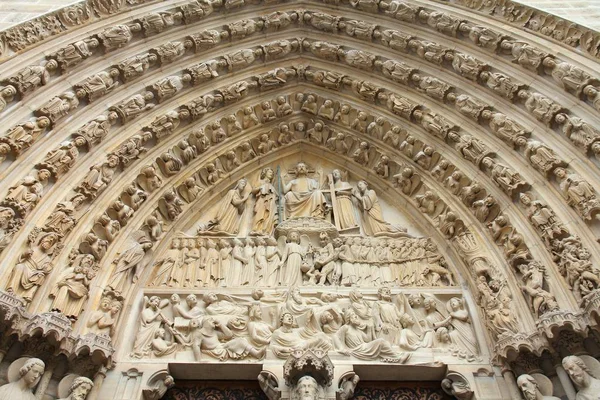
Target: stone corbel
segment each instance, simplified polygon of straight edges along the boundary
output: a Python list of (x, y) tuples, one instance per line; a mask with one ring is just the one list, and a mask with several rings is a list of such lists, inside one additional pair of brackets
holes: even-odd
[(453, 396), (457, 399), (462, 400), (469, 400), (474, 399), (474, 392), (471, 388), (470, 384), (466, 377), (456, 372), (449, 372), (443, 380), (442, 380), (441, 384), (443, 391), (449, 395)]
[(360, 380), (360, 377), (356, 373), (352, 372), (348, 372), (341, 377), (338, 384), (338, 389), (336, 393), (336, 400), (349, 400), (353, 398), (356, 387)]
[(261, 388), (269, 400), (281, 400), (281, 390), (279, 389), (279, 385), (277, 377), (272, 373), (263, 369), (258, 376), (258, 381)]
[(174, 379), (166, 370), (162, 370), (152, 375), (148, 380), (145, 386), (142, 390), (142, 395), (144, 400), (157, 400), (161, 399), (169, 388), (175, 385)]

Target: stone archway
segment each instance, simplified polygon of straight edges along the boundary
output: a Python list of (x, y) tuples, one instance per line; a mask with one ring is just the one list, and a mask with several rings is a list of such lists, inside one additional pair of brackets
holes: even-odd
[[(66, 397), (76, 374), (91, 398), (160, 398), (174, 380), (210, 380), (221, 368), (226, 379), (254, 379), (263, 370), (284, 399), (289, 398), (297, 381), (284, 382), (285, 364), (298, 348), (322, 351), (332, 359), (333, 379), (321, 395), (332, 399), (352, 375), (365, 381), (445, 381), (445, 390), (458, 398), (518, 398), (517, 375), (521, 387), (536, 384), (542, 394), (574, 399), (576, 390), (560, 360), (575, 354), (596, 375), (598, 295), (598, 159), (600, 152), (598, 124), (597, 32), (512, 2), (357, 1), (247, 2), (235, 0), (176, 2), (93, 0), (72, 5), (0, 33), (0, 117), (6, 129), (0, 136), (0, 257), (2, 268), (0, 370), (10, 372), (0, 382), (17, 382), (19, 367), (34, 356), (46, 362), (35, 396)], [(307, 172), (292, 170), (301, 161), (307, 164)]]

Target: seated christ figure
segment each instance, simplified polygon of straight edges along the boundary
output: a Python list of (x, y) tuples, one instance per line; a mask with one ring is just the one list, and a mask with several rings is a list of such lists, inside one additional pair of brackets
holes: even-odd
[(324, 195), (319, 189), (319, 183), (313, 179), (308, 177), (308, 170), (305, 163), (301, 162), (296, 165), (295, 172), (295, 178), (285, 185), (283, 189), (285, 200), (287, 218), (302, 217), (309, 217), (324, 218), (329, 208)]

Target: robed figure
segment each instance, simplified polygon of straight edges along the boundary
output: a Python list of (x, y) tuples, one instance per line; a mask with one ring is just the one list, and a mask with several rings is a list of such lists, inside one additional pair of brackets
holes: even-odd
[(381, 208), (375, 191), (368, 188), (366, 181), (359, 181), (356, 188), (353, 192), (353, 196), (358, 200), (363, 229), (365, 233), (370, 236), (381, 236), (406, 237), (410, 237), (404, 229), (397, 227), (386, 222), (383, 217)]
[(251, 235), (268, 235), (272, 232), (277, 219), (278, 211), (278, 195), (276, 189), (273, 184), (275, 174), (272, 168), (268, 167), (262, 170), (260, 176), (260, 181), (258, 186), (252, 190), (256, 200), (255, 202)]
[(352, 187), (348, 182), (343, 180), (342, 174), (340, 170), (334, 169), (331, 176), (332, 182), (332, 189), (335, 194), (335, 217), (339, 224), (339, 228), (342, 230), (354, 228), (358, 226), (355, 216), (354, 208), (352, 200)]
[(234, 188), (229, 190), (219, 207), (216, 217), (209, 221), (206, 226), (200, 226), (198, 232), (204, 232), (208, 231), (215, 232), (222, 232), (234, 235), (237, 235), (240, 229), (240, 225), (246, 209), (246, 204), (251, 192), (251, 188), (246, 179), (240, 179)]
[(305, 163), (301, 162), (296, 165), (295, 171), (296, 177), (286, 184), (283, 189), (287, 215), (288, 218), (301, 217), (309, 217), (324, 218), (328, 208), (327, 202), (319, 187), (319, 183), (315, 180), (308, 177), (308, 170)]

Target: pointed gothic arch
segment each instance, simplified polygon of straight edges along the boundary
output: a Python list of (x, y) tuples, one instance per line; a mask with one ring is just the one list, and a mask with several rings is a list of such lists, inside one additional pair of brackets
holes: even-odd
[[(337, 373), (348, 377), (335, 384), (348, 396), (355, 375), (376, 376), (378, 371), (419, 371), (419, 364), (429, 364), (431, 379), (448, 369), (445, 390), (459, 398), (518, 398), (515, 375), (542, 371), (554, 381), (554, 389), (542, 378), (534, 378), (543, 392), (574, 399), (575, 388), (551, 357), (586, 353), (597, 358), (598, 272), (598, 171), (600, 82), (597, 77), (597, 33), (527, 7), (499, 2), (427, 1), (276, 2), (196, 1), (179, 4), (98, 0), (78, 3), (0, 34), (0, 117), (7, 130), (0, 135), (0, 274), (2, 278), (0, 363), (24, 362), (21, 357), (67, 356), (48, 363), (35, 394), (63, 397), (69, 371), (95, 379), (90, 398), (160, 398), (170, 385), (166, 369), (178, 380), (177, 371), (187, 368), (200, 376), (227, 357), (220, 367), (253, 371), (259, 361), (280, 382), (277, 389), (260, 382), (266, 392), (291, 396), (281, 377), (288, 373), (274, 343), (264, 359), (246, 326), (252, 319), (243, 308), (259, 301), (264, 312), (283, 313), (285, 285), (264, 286), (264, 299), (247, 287), (212, 283), (194, 287), (148, 285), (167, 256), (179, 260), (184, 249), (202, 251), (195, 245), (171, 248), (176, 237), (232, 241), (235, 235), (214, 236), (211, 231), (195, 234), (197, 222), (210, 219), (239, 178), (256, 175), (261, 168), (309, 158), (314, 165), (348, 169), (351, 187), (364, 178), (380, 199), (388, 223), (409, 220), (437, 245), (449, 271), (464, 285), (452, 285), (443, 276), (424, 282), (386, 282), (403, 317), (397, 339), (376, 330), (377, 339), (390, 340), (392, 355), (404, 350), (412, 357), (399, 366), (386, 365), (381, 358), (347, 355), (332, 332), (324, 332)], [(171, 294), (203, 296), (214, 290), (225, 296), (221, 313), (202, 309), (203, 321), (236, 311), (238, 319), (224, 318), (239, 339), (228, 347), (195, 344), (188, 320), (175, 323), (176, 309), (167, 302)], [(405, 297), (423, 291), (443, 304), (453, 296), (466, 300), (464, 325), (445, 323), (451, 346), (432, 339), (427, 320)], [(301, 295), (318, 305), (318, 291), (337, 293), (345, 309), (352, 286), (313, 285), (305, 271)], [(144, 314), (155, 315), (145, 296), (156, 296), (169, 322), (144, 331)], [(228, 153), (257, 152), (265, 134), (264, 153), (227, 167)], [(140, 279), (115, 282), (115, 268), (141, 267)], [(380, 307), (375, 283), (358, 285), (373, 308)], [(408, 261), (373, 257), (355, 265), (403, 264)], [(207, 180), (208, 163), (222, 164), (224, 173)], [(326, 143), (338, 133), (344, 135), (346, 146)], [(297, 356), (326, 364), (323, 353)], [(203, 188), (192, 196), (184, 191), (186, 182)], [(326, 216), (328, 230), (339, 216), (335, 209)], [(340, 237), (369, 236), (364, 227)], [(469, 340), (479, 341), (477, 355), (464, 346)], [(371, 240), (383, 249), (396, 238)], [(307, 132), (323, 126), (319, 141)], [(300, 311), (300, 330), (311, 324)], [(322, 250), (318, 238), (311, 237), (315, 253)], [(307, 268), (316, 260), (304, 249)], [(411, 330), (407, 315), (420, 320)], [(279, 206), (285, 208), (280, 189), (276, 193)], [(135, 340), (146, 335), (151, 339), (141, 345)], [(216, 337), (205, 332), (206, 344)], [(277, 318), (263, 315), (273, 325)]]

